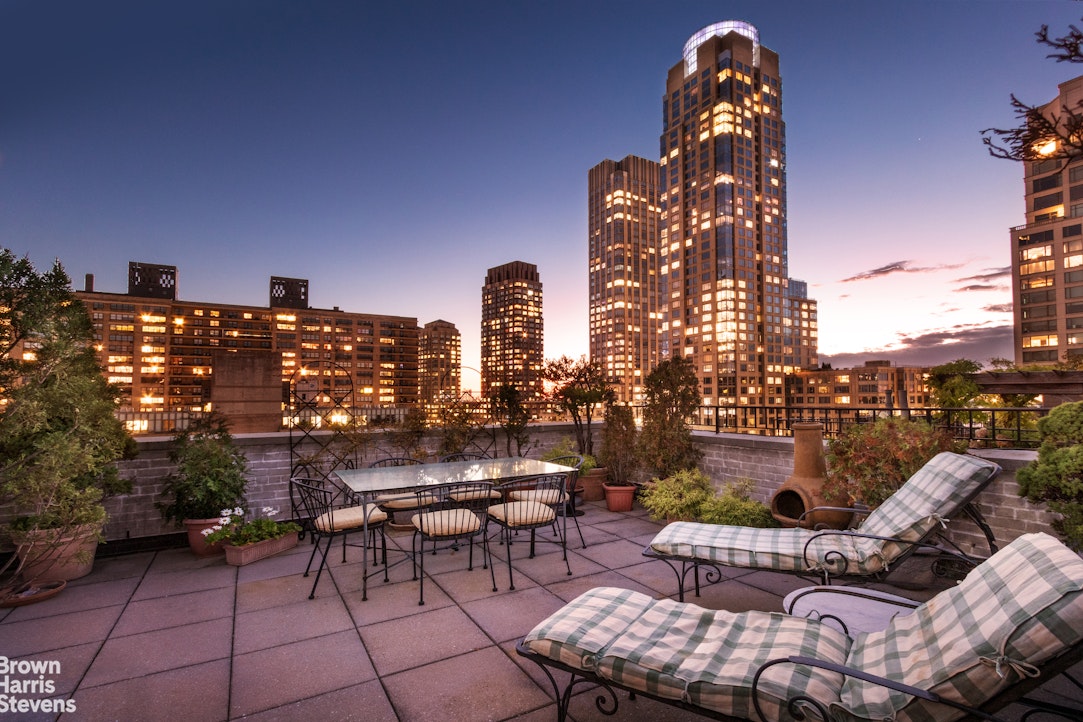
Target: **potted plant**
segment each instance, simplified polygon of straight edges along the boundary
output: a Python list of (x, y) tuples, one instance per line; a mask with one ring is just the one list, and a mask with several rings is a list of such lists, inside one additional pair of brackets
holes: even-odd
[(696, 468), (703, 454), (695, 447), (688, 421), (697, 410), (701, 401), (695, 369), (690, 360), (677, 356), (662, 361), (645, 378), (645, 399), (642, 428), (638, 436), (637, 451), (642, 462), (659, 478), (665, 478), (683, 469)]
[(1083, 402), (1073, 402), (1059, 405), (1038, 421), (1038, 428), (1041, 441), (1037, 458), (1016, 473), (1020, 495), (1035, 503), (1045, 502), (1050, 510), (1058, 516), (1052, 520), (1052, 527), (1070, 547), (1077, 551), (1083, 550), (1083, 447)]
[(247, 519), (243, 507), (222, 510), (218, 524), (202, 531), (206, 544), (223, 544), (227, 564), (242, 566), (292, 548), (297, 545), (301, 526), (291, 521), (277, 521), (272, 518), (280, 512), (277, 508), (265, 507), (261, 510), (264, 516)]
[(3, 526), (17, 550), (0, 569), (0, 604), (13, 599), (24, 600), (47, 582), (63, 582), (89, 573), (106, 518), (103, 496), (130, 490), (130, 482), (120, 479), (114, 461), (134, 455), (135, 444), (115, 416), (115, 391), (106, 382), (94, 355), (92, 323), (82, 303), (73, 295), (68, 277), (58, 261), (48, 273), (38, 273), (27, 258), (18, 259), (7, 249), (0, 251), (0, 384), (5, 400), (0, 406), (0, 501), (10, 513)]
[(602, 440), (601, 455), (602, 462), (608, 471), (609, 481), (603, 487), (603, 492), (607, 501), (607, 506), (611, 511), (630, 510), (636, 489), (632, 478), (640, 466), (636, 450), (636, 428), (632, 410), (629, 406), (611, 404), (607, 406)]
[(186, 527), (190, 547), (198, 556), (222, 553), (222, 545), (208, 544), (201, 531), (217, 524), (222, 517), (221, 510), (235, 508), (242, 503), (247, 482), (246, 478), (247, 460), (234, 443), (225, 418), (217, 413), (210, 413), (175, 435), (169, 457), (176, 466), (175, 471), (167, 477), (162, 494), (163, 500), (155, 503), (165, 519)]
[(947, 430), (935, 428), (922, 421), (888, 417), (868, 423), (850, 425), (840, 435), (829, 442), (827, 459), (828, 477), (823, 489), (824, 498), (849, 500), (851, 506), (858, 503), (871, 507), (877, 506), (891, 495), (929, 460), (942, 451), (965, 452), (965, 442), (955, 441)]
[(597, 460), (594, 456), (578, 454), (573, 440), (567, 437), (561, 439), (557, 444), (541, 455), (541, 460), (548, 461), (570, 456), (578, 456), (582, 459), (577, 480), (578, 485), (582, 488), (582, 500), (587, 501), (600, 501), (604, 499), (604, 493), (603, 484), (607, 475), (607, 469), (598, 466)]

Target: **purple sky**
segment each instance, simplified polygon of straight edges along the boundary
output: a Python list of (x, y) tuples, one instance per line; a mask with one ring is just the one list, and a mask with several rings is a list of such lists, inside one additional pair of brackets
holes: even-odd
[(78, 289), (89, 272), (100, 291), (125, 292), (128, 260), (177, 265), (180, 298), (265, 306), (271, 275), (308, 278), (313, 306), (449, 320), (462, 331), (464, 364), (479, 366), (480, 290), (487, 268), (517, 259), (537, 264), (545, 290), (546, 357), (587, 351), (586, 174), (603, 158), (657, 157), (665, 77), (692, 33), (719, 20), (742, 19), (758, 26), (762, 44), (780, 53), (788, 152), (790, 272), (819, 300), (821, 354), (837, 366), (877, 356), (917, 363), (1011, 355), (1008, 228), (1024, 223), (1022, 167), (987, 157), (978, 131), (1011, 125), (1010, 92), (1031, 103), (1046, 102), (1083, 67), (1048, 61), (1032, 35), (1045, 22), (1058, 34), (1083, 16), (1083, 4), (1065, 1), (745, 2), (393, 2), (284, 2), (277, 0), (190, 0), (185, 2), (0, 1), (0, 243), (43, 267), (59, 256)]

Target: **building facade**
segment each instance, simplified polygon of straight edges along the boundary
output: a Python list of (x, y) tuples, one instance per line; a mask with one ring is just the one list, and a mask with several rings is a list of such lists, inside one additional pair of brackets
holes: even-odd
[(448, 321), (437, 320), (425, 324), (420, 333), (419, 368), (420, 396), (422, 402), (428, 406), (433, 418), (447, 404), (457, 401), (461, 395), (461, 335), (456, 326)]
[[(1019, 365), (1051, 364), (1083, 357), (1083, 159), (1074, 160), (1066, 168), (1064, 159), (1023, 162), (1025, 188), (1026, 224), (1011, 229), (1015, 363)], [(1055, 116), (1068, 108), (1076, 108), (1083, 99), (1083, 75), (1059, 85), (1059, 95), (1041, 110)]]
[(817, 363), (816, 301), (806, 298), (806, 284), (789, 279), (786, 201), (786, 140), (778, 54), (760, 45), (757, 28), (741, 21), (727, 21), (701, 29), (685, 45), (683, 59), (669, 71), (663, 103), (663, 129), (660, 140), (662, 226), (659, 251), (660, 357), (690, 357), (697, 370), (704, 405), (781, 406), (785, 401), (785, 374)]
[[(210, 393), (218, 357), (223, 353), (269, 354), (280, 368), (274, 379), (284, 410), (289, 401), (290, 389), (302, 374), (320, 406), (336, 405), (364, 417), (388, 409), (417, 407), (419, 399), (419, 331), (416, 318), (352, 313), (337, 309), (315, 309), (308, 306), (308, 281), (301, 279), (272, 278), (269, 305), (264, 307), (177, 300), (176, 267), (130, 263), (128, 294), (96, 292), (90, 277), (85, 290), (76, 292), (91, 314), (99, 360), (109, 380), (121, 390), (121, 411), (136, 414), (212, 411)], [(132, 431), (145, 431), (136, 424)]]
[(630, 155), (619, 161), (605, 160), (588, 171), (589, 303), (589, 359), (603, 365), (619, 403), (638, 404), (643, 403), (643, 379), (658, 362), (657, 308), (658, 253), (661, 213), (659, 186), (659, 163)]
[(481, 392), (487, 398), (491, 391), (503, 385), (514, 384), (522, 394), (522, 401), (538, 401), (543, 395), (541, 372), (544, 361), (544, 341), (542, 307), (542, 286), (536, 265), (520, 261), (516, 261), (488, 269), (482, 292), (481, 349)]
[(923, 367), (895, 366), (884, 360), (867, 361), (862, 367), (846, 369), (816, 369), (796, 371), (787, 376), (787, 405), (798, 408), (851, 407), (858, 409), (893, 409), (922, 408), (929, 405), (929, 390), (927, 384), (927, 369)]

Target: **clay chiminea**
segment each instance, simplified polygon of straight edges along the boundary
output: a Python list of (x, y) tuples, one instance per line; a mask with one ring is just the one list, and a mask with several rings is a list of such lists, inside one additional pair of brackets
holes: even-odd
[(844, 500), (826, 500), (822, 491), (826, 480), (826, 464), (823, 447), (822, 423), (814, 422), (796, 422), (792, 426), (794, 441), (794, 472), (776, 491), (771, 500), (771, 512), (773, 517), (785, 527), (830, 528), (843, 529), (849, 524), (852, 514), (848, 512), (826, 511), (813, 514), (798, 522), (801, 515), (814, 508), (826, 506), (839, 507), (848, 506)]

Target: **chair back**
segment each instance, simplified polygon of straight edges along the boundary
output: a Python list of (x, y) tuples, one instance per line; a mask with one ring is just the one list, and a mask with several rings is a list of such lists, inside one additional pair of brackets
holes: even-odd
[(420, 460), (408, 457), (386, 457), (372, 462), (367, 467), (372, 468), (395, 467), (400, 466), (418, 465), (423, 464)]
[(565, 476), (559, 474), (537, 476), (505, 482), (497, 487), (504, 501), (490, 510), (490, 514), (498, 517), (502, 524), (520, 528), (550, 524), (562, 509), (567, 498)]
[(486, 454), (479, 452), (458, 452), (454, 453), (448, 454), (439, 458), (439, 463), (449, 462), (483, 460), (490, 458)]
[(331, 511), (335, 494), (331, 489), (327, 488), (325, 480), (319, 479), (293, 478), (290, 482), (291, 501), (296, 498), (297, 509), (303, 514), (302, 518), (307, 530), (312, 531), (313, 521), (314, 520)]

